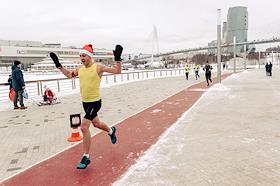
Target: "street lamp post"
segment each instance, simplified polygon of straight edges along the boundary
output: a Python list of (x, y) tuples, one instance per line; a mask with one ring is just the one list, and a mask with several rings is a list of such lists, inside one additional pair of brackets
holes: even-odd
[(272, 49), (271, 56), (271, 63), (273, 64), (274, 61), (273, 58), (274, 53)]
[(259, 50), (258, 57), (258, 67), (260, 70), (260, 62), (261, 52)]
[(277, 56), (278, 55), (277, 57), (279, 58), (277, 58), (279, 67), (280, 67), (279, 54), (278, 52)]
[(221, 9), (218, 9), (217, 12), (217, 75), (218, 83), (221, 83)]
[(233, 39), (233, 43), (234, 45), (233, 49), (234, 51), (233, 50), (234, 56), (233, 55), (234, 58), (234, 73), (236, 73), (236, 38), (234, 35)]
[(244, 70), (246, 70), (246, 45), (244, 45), (244, 57), (243, 55), (244, 63)]

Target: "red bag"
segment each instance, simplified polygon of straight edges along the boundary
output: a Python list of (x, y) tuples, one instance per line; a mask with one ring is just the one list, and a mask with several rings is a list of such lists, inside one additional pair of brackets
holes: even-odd
[(10, 101), (13, 101), (14, 99), (15, 92), (13, 88), (11, 88), (9, 93), (9, 97)]

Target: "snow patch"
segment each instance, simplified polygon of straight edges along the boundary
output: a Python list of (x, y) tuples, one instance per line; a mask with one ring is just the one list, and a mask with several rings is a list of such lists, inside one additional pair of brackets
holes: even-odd
[(240, 74), (235, 74), (237, 73), (233, 74), (229, 77), (226, 79), (236, 79), (240, 78)]
[(243, 142), (242, 140), (243, 143), (248, 143), (249, 144), (256, 141), (256, 139), (252, 138), (243, 138)]
[(154, 113), (161, 112), (163, 110), (159, 109), (155, 109), (151, 112)]
[(227, 91), (231, 90), (231, 89), (220, 83), (218, 84), (216, 84), (212, 86), (209, 90), (209, 92), (214, 91)]
[(198, 89), (190, 89), (190, 91), (200, 91), (204, 92), (208, 90), (209, 89), (196, 88)]

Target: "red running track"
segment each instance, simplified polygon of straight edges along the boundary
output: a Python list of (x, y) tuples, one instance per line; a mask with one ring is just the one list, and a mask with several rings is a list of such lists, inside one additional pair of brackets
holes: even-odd
[[(79, 186), (83, 185), (87, 186), (92, 185), (110, 185), (115, 181), (152, 145), (156, 143), (162, 133), (168, 128), (201, 97), (204, 91), (191, 91), (191, 89), (206, 89), (206, 83), (202, 82), (194, 85), (146, 109), (141, 112), (126, 119), (116, 125), (118, 141), (115, 145), (112, 145), (107, 133), (102, 132), (92, 137), (91, 158), (91, 163), (86, 170), (77, 170), (76, 165), (80, 160), (82, 153), (82, 143), (74, 146), (51, 158), (40, 163), (1, 183), (1, 186), (70, 186), (75, 185)], [(223, 75), (224, 78), (231, 74)]]

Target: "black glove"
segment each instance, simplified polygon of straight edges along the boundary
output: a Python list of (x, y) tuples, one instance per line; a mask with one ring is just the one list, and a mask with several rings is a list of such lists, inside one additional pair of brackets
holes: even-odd
[(124, 48), (120, 45), (116, 45), (115, 50), (113, 50), (114, 58), (115, 56), (115, 61), (122, 61), (121, 56), (123, 49)]
[(61, 63), (60, 63), (58, 58), (56, 54), (52, 52), (49, 53), (51, 54), (49, 54), (54, 63), (55, 63), (57, 69), (58, 67), (59, 69), (63, 67), (62, 66)]

